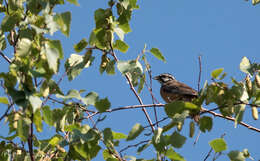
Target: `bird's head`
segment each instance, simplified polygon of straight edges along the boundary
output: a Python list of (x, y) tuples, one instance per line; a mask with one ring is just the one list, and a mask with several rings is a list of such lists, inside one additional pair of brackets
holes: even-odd
[(164, 73), (162, 74), (161, 74), (157, 76), (153, 77), (153, 79), (158, 81), (162, 84), (163, 84), (169, 81), (175, 80), (177, 79), (173, 78), (175, 77), (168, 73)]

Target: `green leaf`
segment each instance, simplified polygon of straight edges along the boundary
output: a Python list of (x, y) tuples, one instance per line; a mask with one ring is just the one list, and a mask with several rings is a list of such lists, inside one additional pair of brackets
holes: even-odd
[(49, 106), (44, 106), (42, 109), (43, 115), (43, 119), (47, 125), (48, 124), (49, 126), (53, 126), (54, 122), (53, 117), (53, 113), (50, 108)]
[(251, 65), (251, 64), (248, 58), (247, 57), (243, 57), (240, 63), (240, 70), (245, 73), (250, 74), (249, 69), (250, 71)]
[(235, 115), (235, 126), (234, 124), (235, 128), (236, 128), (239, 123), (243, 120), (243, 117), (246, 105), (244, 104), (238, 104), (240, 105), (235, 105), (234, 107), (235, 111), (234, 109)]
[(47, 42), (50, 48), (57, 49), (59, 55), (59, 59), (63, 59), (63, 51), (62, 46), (60, 40), (48, 40)]
[(81, 52), (88, 44), (85, 38), (83, 38), (80, 42), (74, 45), (74, 50), (77, 52)]
[(165, 155), (170, 159), (173, 161), (185, 161), (185, 160), (181, 155), (176, 152), (171, 148), (169, 149), (168, 149)]
[(100, 146), (96, 144), (94, 145), (90, 143), (86, 142), (87, 143), (81, 144), (80, 143), (73, 145), (75, 146), (73, 146), (76, 152), (85, 159), (87, 160), (91, 160), (92, 158), (96, 157), (96, 156), (101, 148)]
[(165, 147), (167, 143), (166, 142), (165, 136), (162, 135), (163, 129), (159, 127), (159, 128), (155, 130), (154, 135), (152, 141), (152, 142), (154, 146), (157, 151), (162, 152), (166, 150)]
[(55, 15), (54, 19), (59, 26), (61, 30), (61, 31), (65, 36), (69, 37), (70, 30), (71, 18), (71, 13), (69, 12), (63, 12), (65, 13), (57, 14)]
[(133, 60), (129, 60), (131, 61), (119, 61), (117, 65), (117, 67), (122, 74), (126, 74), (128, 72), (136, 72), (140, 74), (142, 74), (143, 71), (142, 66), (139, 61)]
[(58, 49), (57, 48), (52, 46), (52, 44), (48, 42), (49, 43), (45, 43), (45, 52), (48, 64), (50, 69), (52, 69), (54, 73), (57, 73), (58, 69), (58, 62), (60, 55), (58, 54), (60, 54)]
[(21, 57), (28, 56), (31, 49), (31, 44), (32, 44), (31, 40), (30, 40), (26, 38), (23, 38), (19, 40), (17, 46), (17, 50), (16, 50), (18, 55)]
[(29, 131), (29, 124), (31, 123), (29, 119), (24, 119), (22, 118), (18, 120), (17, 131), (18, 136), (20, 137), (22, 141), (26, 141), (28, 137)]
[(67, 72), (68, 78), (70, 81), (74, 79), (75, 77), (79, 75), (81, 71), (85, 68), (88, 68), (91, 64), (94, 59), (94, 57), (92, 57), (92, 53), (93, 52), (89, 51), (83, 56), (76, 54), (72, 54), (71, 53), (70, 58), (68, 58), (65, 64), (65, 67)]
[(123, 23), (125, 24), (120, 24), (117, 26), (123, 30), (125, 34), (131, 32), (132, 31), (129, 24), (127, 23)]
[(9, 104), (8, 99), (5, 97), (0, 97), (0, 103), (5, 104)]
[(121, 41), (125, 40), (124, 39), (124, 35), (125, 33), (124, 32), (121, 28), (117, 27), (118, 28), (114, 28), (114, 32), (117, 34)]
[(33, 121), (35, 125), (37, 132), (42, 132), (42, 119), (40, 109), (37, 109), (33, 116)]
[(120, 51), (124, 53), (127, 52), (127, 51), (129, 47), (125, 42), (120, 40), (116, 40), (113, 46), (114, 46), (114, 48), (119, 50)]
[(45, 22), (47, 26), (47, 28), (51, 36), (55, 33), (54, 32), (58, 31), (60, 27), (58, 23), (55, 21), (55, 17), (53, 15), (45, 14), (44, 17)]
[(55, 136), (53, 137), (49, 140), (49, 144), (53, 146), (55, 146), (59, 143), (62, 138), (59, 136)]
[(18, 13), (11, 15), (9, 15), (5, 16), (2, 21), (1, 26), (2, 31), (4, 32), (11, 31), (20, 20), (21, 18), (20, 14), (16, 14)]
[(29, 101), (33, 109), (33, 112), (37, 112), (35, 111), (40, 108), (42, 104), (42, 102), (40, 98), (39, 97), (30, 95), (29, 97)]
[(115, 60), (111, 60), (107, 63), (106, 70), (107, 74), (110, 75), (114, 75), (115, 73), (115, 65), (116, 61)]
[(144, 150), (149, 147), (152, 143), (152, 141), (150, 141), (146, 144), (141, 145), (143, 146), (138, 147), (137, 152), (138, 155)]
[(103, 159), (107, 161), (109, 160), (110, 161), (118, 161), (113, 155), (112, 153), (111, 155), (111, 153), (108, 149), (104, 149), (106, 150), (103, 150)]
[(111, 105), (108, 99), (106, 97), (105, 99), (101, 99), (96, 102), (95, 101), (95, 106), (98, 111), (102, 113), (103, 112), (104, 112), (109, 109)]
[(211, 130), (213, 125), (212, 118), (207, 116), (203, 116), (201, 119), (200, 117), (199, 124), (200, 127), (199, 127), (201, 131), (205, 133), (207, 129), (209, 132)]
[(172, 146), (176, 148), (181, 148), (184, 144), (186, 141), (186, 137), (181, 135), (176, 131), (170, 136), (170, 140), (169, 141)]
[(68, 2), (77, 6), (79, 6), (79, 4), (77, 0), (67, 0)]
[(137, 92), (140, 94), (144, 86), (145, 82), (145, 75), (143, 75), (142, 77), (141, 75), (140, 81)]
[(222, 138), (219, 138), (215, 139), (209, 142), (209, 144), (213, 150), (217, 153), (217, 152), (221, 152), (227, 150), (227, 145), (224, 139)]
[(260, 3), (260, 0), (252, 0), (252, 4), (255, 5), (259, 3)]
[(173, 117), (174, 115), (178, 113), (179, 114), (181, 114), (184, 110), (188, 110), (197, 111), (200, 109), (198, 106), (190, 102), (176, 101), (173, 102), (165, 105), (165, 109), (164, 107), (166, 113), (169, 117)]
[(86, 101), (84, 103), (87, 105), (95, 105), (95, 104), (98, 99), (98, 94), (95, 92), (91, 92), (86, 95), (84, 100)]
[(0, 30), (0, 50), (2, 50), (6, 49), (6, 41), (4, 33), (3, 34), (2, 30)]
[(124, 139), (128, 138), (127, 137), (127, 135), (125, 135), (125, 134), (112, 131), (113, 138), (117, 140)]
[(215, 70), (211, 73), (212, 78), (218, 79), (218, 76), (223, 72), (224, 68), (220, 68)]
[(245, 157), (242, 152), (238, 151), (231, 151), (228, 153), (228, 157), (229, 157), (231, 161), (245, 161), (246, 158)]
[(158, 48), (152, 48), (150, 51), (156, 58), (163, 61), (163, 62), (167, 62), (166, 61), (164, 57)]
[(141, 124), (137, 123), (138, 124), (135, 124), (129, 133), (126, 140), (128, 141), (133, 140), (138, 136), (139, 136), (144, 129)]

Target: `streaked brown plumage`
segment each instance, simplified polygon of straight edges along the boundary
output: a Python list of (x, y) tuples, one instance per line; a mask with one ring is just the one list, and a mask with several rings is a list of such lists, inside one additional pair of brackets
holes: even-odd
[[(198, 92), (187, 85), (183, 83), (176, 80), (172, 75), (167, 73), (163, 73), (153, 78), (161, 83), (160, 93), (162, 97), (166, 103), (170, 103), (174, 101), (186, 101), (191, 102), (193, 99), (198, 97)], [(199, 115), (195, 115), (197, 116), (194, 116), (194, 119), (197, 123), (199, 120)]]

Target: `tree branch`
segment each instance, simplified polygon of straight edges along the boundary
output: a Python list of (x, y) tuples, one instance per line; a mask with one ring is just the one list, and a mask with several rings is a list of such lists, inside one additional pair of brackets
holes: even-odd
[[(220, 117), (231, 121), (235, 122), (235, 118), (227, 116), (224, 116), (221, 114), (208, 110), (204, 108), (202, 108), (202, 112), (204, 113), (208, 113), (211, 114), (216, 117)], [(237, 123), (251, 130), (258, 132), (260, 132), (260, 129), (257, 128), (250, 125), (246, 123), (241, 121), (242, 122), (239, 122)]]
[(4, 54), (1, 50), (0, 52), (0, 55), (10, 64), (13, 62), (5, 55)]
[(121, 153), (126, 150), (133, 147), (136, 147), (142, 144), (147, 143), (151, 140), (145, 140), (143, 141), (142, 141), (136, 144), (130, 145), (129, 145), (126, 147), (120, 150), (119, 153)]
[(201, 58), (201, 54), (198, 58), (199, 62), (199, 71), (198, 84), (197, 91), (201, 90), (200, 89), (201, 73), (202, 71)]
[[(133, 92), (136, 97), (141, 105), (143, 105), (142, 99), (140, 97), (137, 93), (127, 73), (126, 72), (125, 77), (127, 80), (129, 84), (130, 88)], [(142, 111), (143, 111), (146, 117), (146, 118), (150, 125), (153, 132), (155, 131), (153, 130), (155, 130), (151, 120), (145, 108), (142, 107)], [(110, 41), (111, 54), (114, 58), (117, 63), (119, 61), (113, 49), (111, 42)]]
[(28, 144), (29, 150), (31, 161), (35, 161), (33, 150), (33, 113), (31, 116), (31, 122), (29, 131), (28, 140)]

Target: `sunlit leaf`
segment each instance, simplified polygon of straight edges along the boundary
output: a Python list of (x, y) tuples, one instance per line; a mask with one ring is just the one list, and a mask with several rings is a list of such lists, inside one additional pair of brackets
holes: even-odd
[(71, 13), (69, 12), (63, 12), (65, 13), (57, 14), (55, 15), (54, 19), (59, 26), (61, 30), (61, 31), (64, 35), (68, 37), (70, 32), (71, 17)]
[(209, 144), (211, 147), (215, 152), (219, 152), (227, 150), (227, 145), (224, 139), (222, 138), (217, 138), (219, 139), (215, 139), (209, 142)]
[(17, 46), (17, 54), (22, 57), (25, 56), (27, 56), (28, 55), (31, 48), (31, 46), (32, 42), (28, 39), (27, 38), (23, 38), (19, 40)]
[(157, 151), (162, 152), (166, 150), (165, 147), (167, 143), (166, 142), (165, 136), (162, 135), (163, 129), (159, 127), (159, 128), (155, 130), (154, 135), (152, 141), (152, 142), (154, 146)]
[(112, 131), (113, 138), (117, 140), (122, 139), (126, 139), (127, 138), (127, 134), (126, 136), (125, 134)]
[(41, 107), (42, 103), (41, 99), (39, 97), (30, 95), (29, 97), (29, 101), (33, 109), (33, 113), (34, 112)]
[(259, 3), (260, 3), (260, 0), (252, 0), (252, 4), (255, 5)]
[(28, 137), (29, 131), (29, 124), (31, 123), (29, 119), (22, 119), (22, 118), (18, 120), (17, 131), (18, 136), (20, 137), (22, 141), (26, 141)]
[(165, 105), (165, 109), (164, 107), (166, 113), (169, 117), (173, 117), (174, 115), (178, 113), (181, 114), (184, 110), (188, 110), (197, 111), (199, 110), (199, 107), (196, 105), (190, 102), (176, 101), (173, 102)]
[(4, 104), (8, 104), (9, 103), (7, 98), (5, 97), (0, 97), (0, 103)]
[(53, 113), (49, 106), (44, 106), (42, 109), (43, 115), (43, 119), (47, 125), (48, 124), (50, 126), (52, 126), (54, 122), (53, 117)]
[(165, 155), (170, 159), (174, 161), (185, 161), (185, 160), (181, 155), (176, 152), (171, 148), (169, 149), (168, 149)]
[(220, 68), (215, 70), (211, 73), (212, 78), (218, 79), (219, 75), (223, 72), (224, 68)]
[(150, 51), (156, 58), (163, 61), (163, 62), (167, 62), (166, 61), (164, 57), (158, 48), (152, 48)]
[(228, 154), (229, 159), (232, 161), (245, 161), (246, 159), (243, 153), (239, 151), (230, 151)]
[(72, 54), (71, 53), (70, 58), (68, 58), (65, 64), (65, 67), (67, 71), (68, 78), (70, 81), (74, 79), (75, 77), (79, 75), (84, 68), (88, 68), (91, 64), (94, 59), (95, 58), (91, 56), (92, 54), (88, 52), (84, 55)]
[(33, 119), (37, 132), (41, 132), (42, 130), (42, 119), (40, 109), (37, 109), (33, 116)]
[(98, 99), (98, 94), (94, 92), (91, 92), (86, 95), (84, 100), (86, 101), (84, 103), (88, 105), (95, 105), (95, 104)]
[(67, 0), (68, 2), (77, 6), (79, 6), (78, 0)]
[(138, 124), (138, 123), (134, 125), (128, 135), (126, 140), (129, 141), (134, 139), (141, 134), (141, 133), (144, 129), (141, 124)]
[(124, 31), (120, 28), (118, 27), (114, 29), (114, 32), (117, 34), (121, 41), (125, 40), (124, 39)]
[(240, 70), (245, 73), (250, 74), (249, 71), (250, 67), (251, 69), (251, 64), (248, 58), (247, 57), (243, 57), (240, 63)]
[(113, 47), (116, 49), (117, 49), (122, 52), (124, 53), (127, 52), (127, 51), (129, 47), (125, 42), (120, 40), (116, 40)]

